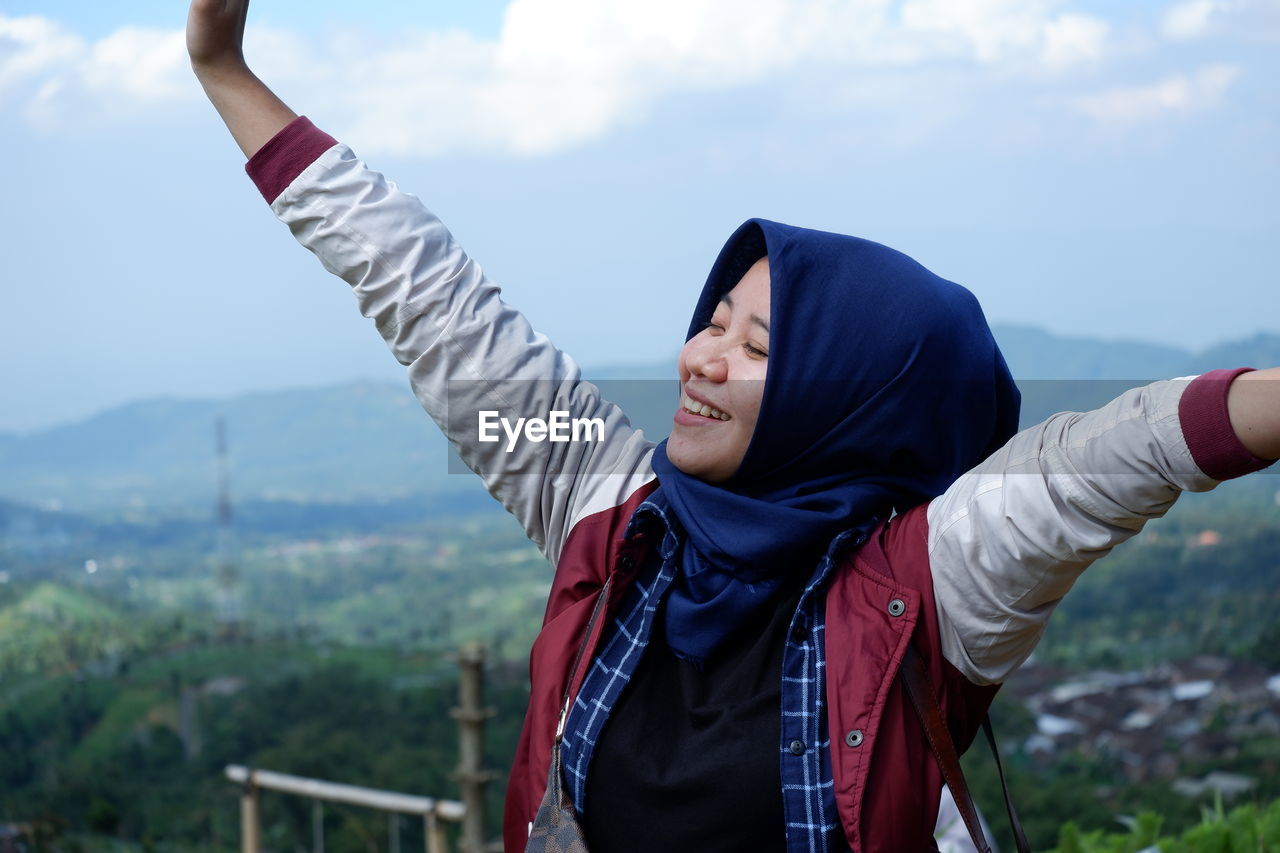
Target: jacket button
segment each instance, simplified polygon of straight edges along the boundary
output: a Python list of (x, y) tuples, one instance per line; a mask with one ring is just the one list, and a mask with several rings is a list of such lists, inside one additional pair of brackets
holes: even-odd
[(863, 741), (863, 734), (861, 730), (854, 729), (848, 732), (845, 737), (845, 742), (848, 747), (859, 747)]
[(620, 557), (617, 566), (618, 570), (625, 573), (631, 571), (634, 567), (634, 559), (629, 555), (624, 555)]
[(894, 617), (901, 616), (905, 611), (905, 604), (901, 598), (894, 598), (889, 603), (887, 609), (889, 614)]
[(789, 750), (792, 755), (799, 756), (804, 754), (805, 750), (805, 744), (799, 740), (793, 740), (789, 746)]

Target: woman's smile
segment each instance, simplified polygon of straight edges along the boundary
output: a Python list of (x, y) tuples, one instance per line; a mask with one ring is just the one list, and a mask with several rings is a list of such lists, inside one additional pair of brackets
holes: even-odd
[(730, 416), (709, 403), (694, 398), (687, 392), (683, 395), (681, 403), (684, 411), (697, 417), (725, 421), (731, 420)]
[(705, 328), (688, 341), (679, 355), (681, 398), (667, 446), (668, 459), (680, 470), (713, 483), (727, 480), (738, 470), (750, 444), (761, 404), (768, 363), (771, 283), (767, 258), (759, 259), (735, 286), (722, 298)]

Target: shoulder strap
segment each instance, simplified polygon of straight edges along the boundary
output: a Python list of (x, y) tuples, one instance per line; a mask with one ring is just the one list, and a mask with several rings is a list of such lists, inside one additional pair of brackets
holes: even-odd
[[(987, 842), (949, 731), (923, 661), (912, 645), (908, 643), (901, 670), (901, 676), (913, 706), (920, 719), (929, 743), (976, 849), (982, 853), (991, 853), (992, 848)], [(1030, 849), (1012, 801), (989, 718), (985, 718), (983, 726), (995, 760), (1018, 853), (1030, 853)]]
[(561, 709), (555, 734), (554, 745), (558, 749), (562, 736), (571, 698), (570, 694), (578, 673), (599, 616), (604, 611), (613, 582), (614, 574), (610, 573), (605, 582), (594, 605), (586, 626), (585, 632), (571, 668), (562, 698)]

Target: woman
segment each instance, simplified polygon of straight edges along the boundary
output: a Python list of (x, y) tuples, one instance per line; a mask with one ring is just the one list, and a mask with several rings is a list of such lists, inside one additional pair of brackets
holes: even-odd
[[(245, 0), (194, 0), (187, 42), (196, 74), (249, 160), (248, 169), (276, 213), (331, 271), (343, 276), (409, 374), (415, 393), (491, 491), (522, 523), (556, 569), (544, 626), (531, 652), (531, 699), (509, 786), (504, 832), (507, 851), (522, 850), (549, 777), (553, 745), (563, 736), (560, 774), (593, 850), (930, 850), (941, 774), (897, 676), (909, 646), (921, 657), (958, 745), (967, 746), (998, 684), (1030, 653), (1052, 608), (1086, 566), (1169, 507), (1182, 490), (1202, 490), (1280, 457), (1278, 371), (1223, 372), (1135, 389), (1093, 413), (1060, 415), (1015, 437), (1018, 394), (972, 295), (890, 249), (861, 240), (752, 219), (731, 237), (711, 271), (680, 357), (681, 397), (669, 440), (655, 447), (587, 382), (570, 359), (530, 329), (433, 215), (279, 101), (248, 69), (241, 53)], [(597, 437), (560, 443), (482, 440), (477, 417), (545, 417), (556, 410), (599, 425)]]

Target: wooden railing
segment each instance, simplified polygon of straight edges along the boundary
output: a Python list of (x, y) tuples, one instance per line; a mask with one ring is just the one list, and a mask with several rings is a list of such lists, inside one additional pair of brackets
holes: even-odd
[(390, 853), (400, 853), (401, 818), (406, 815), (423, 821), (426, 853), (449, 853), (444, 822), (453, 822), (461, 825), (460, 853), (484, 853), (501, 847), (484, 841), (486, 787), (496, 774), (483, 769), (483, 723), (495, 713), (483, 705), (484, 650), (475, 644), (459, 652), (459, 706), (451, 712), (459, 724), (459, 764), (454, 775), (462, 792), (462, 801), (440, 799), (336, 783), (232, 764), (225, 768), (227, 778), (241, 786), (241, 853), (262, 853), (260, 791), (267, 790), (313, 799), (313, 853), (324, 853), (323, 803), (329, 802), (360, 806), (389, 812)]
[[(262, 853), (259, 791), (269, 790), (306, 797), (319, 803), (330, 802), (361, 806), (390, 812), (392, 853), (399, 850), (399, 815), (419, 817), (424, 821), (426, 853), (448, 853), (443, 821), (462, 822), (466, 811), (463, 803), (335, 783), (235, 765), (226, 767), (226, 777), (242, 786), (241, 801), (242, 853)], [(322, 811), (317, 809), (313, 827), (313, 852), (320, 853), (324, 850)]]

